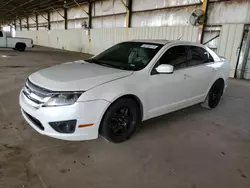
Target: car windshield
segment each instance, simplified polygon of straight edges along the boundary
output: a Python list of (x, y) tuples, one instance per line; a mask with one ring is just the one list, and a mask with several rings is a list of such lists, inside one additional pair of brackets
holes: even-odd
[(93, 58), (88, 60), (87, 61), (87, 62), (99, 64), (105, 66), (121, 69), (126, 70), (132, 70), (137, 71), (142, 69), (146, 67), (148, 64), (162, 47), (164, 45), (160, 44), (147, 43), (139, 42), (123, 42), (125, 43), (120, 43), (112, 47)]

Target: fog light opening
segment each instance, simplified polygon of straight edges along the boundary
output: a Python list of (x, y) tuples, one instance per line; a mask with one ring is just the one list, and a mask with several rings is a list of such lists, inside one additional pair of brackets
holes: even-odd
[(60, 133), (63, 133), (68, 134), (73, 133), (75, 132), (76, 124), (77, 121), (75, 120), (69, 120), (69, 121), (53, 122), (49, 123), (52, 128), (56, 131)]

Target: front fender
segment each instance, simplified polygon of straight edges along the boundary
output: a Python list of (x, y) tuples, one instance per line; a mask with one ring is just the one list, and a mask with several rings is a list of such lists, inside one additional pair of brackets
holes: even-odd
[[(134, 81), (132, 81), (135, 77), (131, 75), (131, 76), (121, 79), (110, 82), (91, 89), (82, 94), (78, 101), (87, 101), (100, 100), (104, 100), (110, 103), (111, 104), (119, 98), (126, 95), (133, 95), (137, 97), (141, 102), (143, 106), (143, 109), (146, 109), (146, 101), (145, 96), (144, 94), (146, 89), (144, 85), (142, 84), (138, 84), (139, 82), (138, 80)], [(145, 117), (145, 111), (142, 116)]]

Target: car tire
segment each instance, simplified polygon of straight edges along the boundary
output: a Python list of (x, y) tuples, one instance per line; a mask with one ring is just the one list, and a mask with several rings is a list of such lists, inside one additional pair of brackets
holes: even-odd
[(118, 143), (123, 142), (129, 139), (134, 133), (136, 129), (136, 126), (139, 121), (139, 112), (137, 104), (134, 100), (127, 98), (123, 98), (125, 99), (120, 99), (115, 102), (109, 107), (105, 113), (100, 126), (100, 133), (103, 137), (109, 141), (114, 143)]
[(212, 86), (209, 91), (207, 96), (205, 100), (202, 104), (203, 107), (210, 109), (216, 108), (218, 105), (220, 101), (223, 94), (224, 88), (224, 84), (223, 80), (217, 80)]
[(18, 49), (14, 48), (12, 49), (15, 51)]
[(25, 51), (26, 47), (27, 46), (23, 43), (17, 43), (16, 45), (16, 49), (20, 52), (21, 52)]

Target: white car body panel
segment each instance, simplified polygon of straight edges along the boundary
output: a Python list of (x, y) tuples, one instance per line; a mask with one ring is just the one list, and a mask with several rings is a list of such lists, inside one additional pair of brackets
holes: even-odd
[[(98, 137), (98, 133), (99, 125), (101, 121), (101, 117), (104, 115), (103, 109), (107, 109), (110, 104), (106, 101), (102, 100), (91, 101), (85, 102), (78, 102), (73, 105), (60, 107), (40, 108), (38, 109), (33, 107), (32, 101), (31, 101), (22, 94), (24, 93), (20, 93), (20, 105), (22, 108), (22, 114), (25, 119), (35, 130), (44, 135), (64, 140), (69, 140), (73, 141), (78, 140), (85, 140), (94, 139)], [(86, 122), (90, 122), (94, 123), (94, 126), (76, 129), (75, 134), (61, 134), (63, 133), (58, 134), (54, 129), (52, 129), (48, 122), (52, 122), (68, 120), (70, 119), (77, 119), (77, 125), (85, 124)], [(39, 129), (29, 118), (24, 112), (30, 114), (41, 122), (44, 127), (44, 130)]]
[(5, 32), (1, 32), (4, 34), (2, 35), (4, 36), (0, 37), (0, 48), (15, 48), (17, 43), (23, 43), (25, 44), (27, 48), (32, 48), (33, 46), (33, 40), (28, 38), (11, 37), (7, 37)]
[[(58, 65), (44, 69), (31, 75), (30, 77), (30, 81), (39, 86), (42, 85), (44, 88), (55, 91), (65, 91), (66, 87), (68, 91), (85, 91), (97, 86), (111, 81), (117, 79), (125, 77), (131, 75), (134, 71), (127, 71), (111, 68), (101, 66), (96, 64), (92, 64), (84, 62), (77, 61), (75, 62)], [(67, 72), (64, 71), (67, 70)]]
[[(224, 79), (226, 89), (229, 73), (229, 63), (221, 59), (213, 52), (204, 46), (187, 42), (175, 41), (151, 41), (151, 43), (160, 44), (166, 44), (149, 63), (145, 68), (139, 71), (129, 71), (106, 67), (82, 61), (78, 61), (55, 66), (37, 72), (31, 75), (29, 79), (33, 84), (46, 89), (54, 91), (85, 91), (74, 105), (59, 107), (36, 107), (21, 91), (20, 96), (20, 105), (22, 110), (39, 120), (45, 127), (45, 131), (37, 130), (36, 126), (23, 114), (28, 123), (39, 132), (46, 135), (60, 139), (69, 140), (82, 140), (95, 139), (98, 135), (98, 131), (103, 115), (111, 104), (119, 98), (125, 96), (134, 96), (140, 101), (142, 109), (142, 120), (146, 120), (155, 117), (187, 107), (204, 101), (210, 88), (217, 79)], [(189, 45), (202, 47), (208, 51), (214, 58), (214, 62), (204, 64), (177, 70), (170, 74), (159, 74), (151, 75), (152, 69), (161, 56), (165, 52), (171, 47), (178, 45)], [(94, 126), (75, 130), (77, 131), (71, 135), (58, 133), (50, 127), (49, 122), (69, 120), (74, 118), (77, 119), (77, 125), (82, 124), (94, 123)]]

